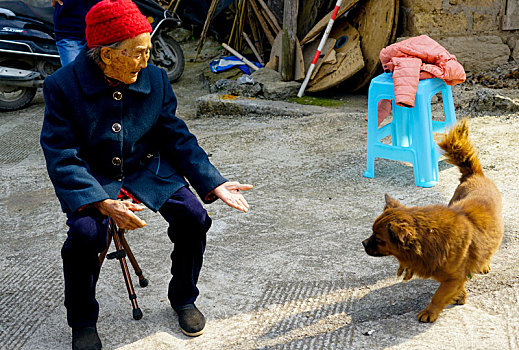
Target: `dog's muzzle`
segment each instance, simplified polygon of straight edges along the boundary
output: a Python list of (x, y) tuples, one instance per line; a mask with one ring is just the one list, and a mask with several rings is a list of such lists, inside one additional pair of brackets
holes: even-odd
[(384, 256), (384, 255), (379, 253), (378, 251), (376, 241), (370, 238), (366, 239), (362, 241), (362, 244), (367, 254), (371, 256), (377, 257)]

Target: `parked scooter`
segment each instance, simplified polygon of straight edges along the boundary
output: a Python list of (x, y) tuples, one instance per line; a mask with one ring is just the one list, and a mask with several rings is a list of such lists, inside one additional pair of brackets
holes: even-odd
[(177, 14), (173, 15), (153, 0), (133, 0), (142, 13), (146, 16), (152, 27), (153, 31), (151, 35), (152, 48), (150, 58), (151, 63), (166, 70), (170, 82), (174, 82), (180, 78), (183, 72), (185, 63), (183, 51), (181, 47), (168, 33), (170, 31), (180, 26), (181, 21)]
[(24, 107), (31, 101), (36, 93), (37, 88), (42, 86), (44, 78), (60, 67), (60, 61), (54, 38), (53, 27), (53, 7), (41, 8), (33, 7), (21, 1), (0, 1), (0, 110), (12, 110)]
[[(0, 0), (0, 111), (16, 110), (24, 107), (32, 101), (38, 88), (42, 88), (44, 79), (55, 71), (61, 66), (53, 30), (53, 7), (40, 7), (29, 5), (26, 1), (6, 0)], [(172, 15), (153, 0), (133, 0), (151, 24), (153, 31), (151, 35), (152, 47), (150, 58), (151, 63), (165, 69), (171, 82), (178, 80), (184, 71), (184, 57), (182, 49), (176, 41), (168, 35), (169, 31), (179, 26), (181, 22), (179, 18)]]

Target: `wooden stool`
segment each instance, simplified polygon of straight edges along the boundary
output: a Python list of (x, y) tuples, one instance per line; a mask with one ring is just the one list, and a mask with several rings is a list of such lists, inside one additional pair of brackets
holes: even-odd
[[(126, 230), (120, 229), (110, 218), (109, 222), (108, 237), (108, 241), (106, 249), (99, 255), (100, 265), (103, 264), (105, 257), (108, 259), (118, 259), (120, 263), (126, 286), (133, 310), (133, 318), (136, 320), (140, 320), (143, 316), (142, 312), (137, 303), (137, 299), (128, 269), (126, 258), (127, 255), (135, 272), (139, 279), (139, 285), (145, 288), (148, 284), (148, 280), (144, 277), (140, 268), (124, 236)], [(113, 238), (116, 251), (106, 254), (111, 244)]]

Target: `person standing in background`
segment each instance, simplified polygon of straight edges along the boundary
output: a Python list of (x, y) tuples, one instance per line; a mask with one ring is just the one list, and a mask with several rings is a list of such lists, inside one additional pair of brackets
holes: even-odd
[(85, 21), (85, 17), (88, 12), (99, 0), (50, 0), (54, 9), (54, 13), (53, 17), (56, 42), (61, 62), (63, 66), (73, 61), (80, 51), (86, 45), (85, 30), (86, 26)]

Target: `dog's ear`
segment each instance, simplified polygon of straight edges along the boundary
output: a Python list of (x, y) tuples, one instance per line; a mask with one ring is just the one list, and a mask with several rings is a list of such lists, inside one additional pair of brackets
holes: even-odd
[(410, 250), (414, 246), (416, 234), (415, 230), (412, 226), (405, 222), (389, 222), (387, 228), (389, 237), (392, 242), (401, 246), (406, 250)]
[(395, 208), (403, 206), (396, 200), (389, 195), (387, 194), (385, 194), (385, 199), (386, 203), (384, 209), (385, 210), (389, 208)]

